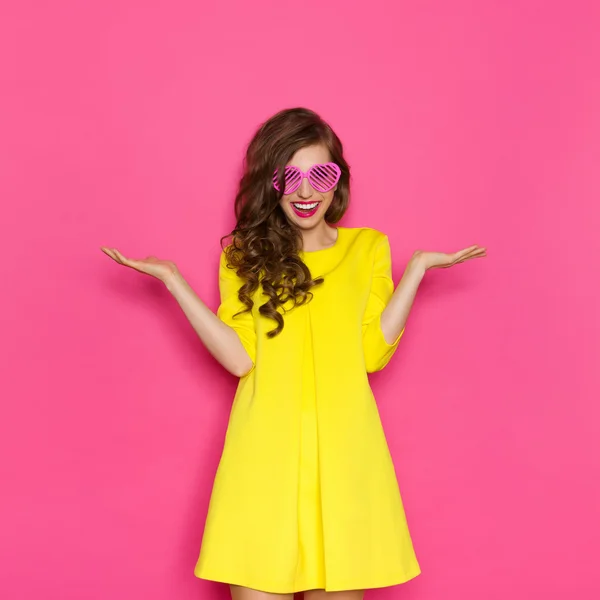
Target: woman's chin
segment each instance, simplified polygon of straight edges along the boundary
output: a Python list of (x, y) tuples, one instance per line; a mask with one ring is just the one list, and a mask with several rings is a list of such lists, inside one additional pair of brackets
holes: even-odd
[(302, 218), (304, 217), (299, 217), (294, 214), (288, 215), (288, 219), (292, 221), (295, 225), (304, 230), (310, 230), (315, 228), (319, 226), (323, 220), (323, 216), (317, 213), (316, 215), (310, 217)]

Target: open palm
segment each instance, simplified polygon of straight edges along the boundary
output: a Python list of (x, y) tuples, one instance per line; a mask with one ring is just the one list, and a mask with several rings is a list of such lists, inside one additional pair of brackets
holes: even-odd
[(447, 268), (471, 259), (482, 258), (487, 255), (487, 249), (478, 245), (474, 245), (454, 253), (448, 253), (419, 251), (415, 252), (414, 259), (419, 261), (426, 270), (433, 268)]
[(131, 259), (124, 256), (115, 248), (100, 247), (102, 251), (118, 263), (136, 270), (156, 278), (164, 282), (169, 276), (176, 272), (177, 268), (175, 264), (171, 261), (161, 260), (153, 256), (146, 257), (145, 259)]

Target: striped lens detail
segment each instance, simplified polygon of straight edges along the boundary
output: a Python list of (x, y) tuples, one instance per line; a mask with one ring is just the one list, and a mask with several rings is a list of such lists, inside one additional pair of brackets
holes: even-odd
[[(285, 169), (285, 187), (284, 194), (288, 195), (296, 191), (299, 187), (304, 177), (307, 177), (312, 187), (317, 191), (323, 193), (331, 190), (337, 183), (341, 175), (341, 171), (338, 165), (334, 163), (328, 163), (314, 165), (309, 169), (307, 173), (303, 173), (300, 169), (294, 166), (287, 166)], [(275, 170), (272, 181), (275, 189), (280, 192), (278, 181), (278, 171)]]
[(334, 162), (321, 165), (315, 165), (308, 170), (308, 177), (309, 181), (315, 190), (322, 192), (326, 192), (332, 189), (337, 183), (340, 177), (341, 172), (338, 166)]

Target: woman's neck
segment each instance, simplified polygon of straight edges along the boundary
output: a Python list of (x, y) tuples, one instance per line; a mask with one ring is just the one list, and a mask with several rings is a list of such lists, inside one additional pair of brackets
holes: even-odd
[(302, 236), (303, 250), (307, 252), (311, 252), (325, 249), (334, 245), (337, 240), (338, 232), (336, 228), (330, 226), (323, 222), (321, 226), (308, 230), (302, 230)]

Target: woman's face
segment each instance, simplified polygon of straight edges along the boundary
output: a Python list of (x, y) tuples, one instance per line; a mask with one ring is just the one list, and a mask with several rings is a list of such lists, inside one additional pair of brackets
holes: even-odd
[[(316, 191), (305, 177), (296, 191), (288, 195), (284, 194), (279, 203), (289, 221), (295, 224), (302, 229), (312, 229), (323, 222), (325, 214), (333, 200), (337, 184), (332, 190), (323, 193)], [(288, 165), (298, 167), (302, 172), (306, 173), (310, 167), (316, 164), (323, 164), (331, 161), (331, 157), (327, 148), (322, 144), (302, 148), (294, 154)]]

